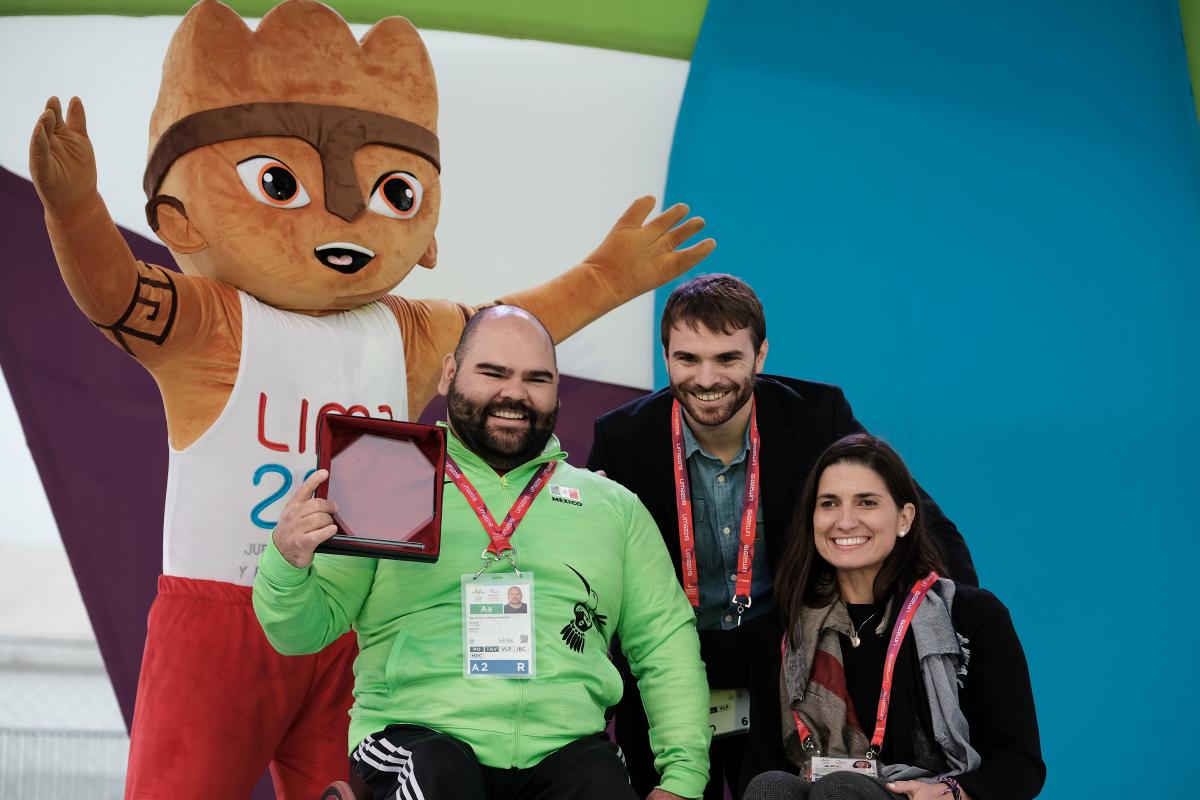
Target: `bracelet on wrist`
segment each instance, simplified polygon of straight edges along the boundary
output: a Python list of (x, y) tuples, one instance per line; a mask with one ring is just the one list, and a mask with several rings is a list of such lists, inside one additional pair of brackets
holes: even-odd
[(947, 775), (938, 779), (938, 782), (943, 784), (948, 788), (942, 794), (952, 794), (953, 800), (962, 800), (962, 791), (961, 786), (955, 778)]

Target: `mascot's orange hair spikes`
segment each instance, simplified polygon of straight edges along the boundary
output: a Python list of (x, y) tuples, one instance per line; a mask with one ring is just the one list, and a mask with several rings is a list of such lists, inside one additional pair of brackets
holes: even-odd
[[(150, 126), (150, 156), (143, 187), (152, 200), (170, 166), (183, 152), (220, 141), (270, 135), (295, 136), (309, 142), (322, 156), (327, 209), (349, 221), (364, 210), (354, 177), (352, 158), (355, 149), (367, 143), (385, 144), (415, 152), (440, 168), (437, 135), (437, 91), (432, 66), (419, 35), (407, 20), (397, 17), (380, 20), (358, 43), (337, 13), (319, 4), (286, 4), (271, 11), (254, 32), (233, 11), (216, 2), (203, 2), (194, 9), (176, 35), (165, 59), (163, 81)], [(322, 53), (322, 59), (294, 60), (296, 51)]]
[(400, 16), (381, 19), (358, 42), (342, 17), (325, 5), (305, 0), (283, 3), (266, 14), (254, 31), (230, 8), (213, 0), (204, 0), (191, 9), (174, 36), (164, 62), (163, 81), (150, 124), (150, 150), (167, 128), (188, 116), (206, 110), (250, 103), (298, 101), (368, 110), (412, 122), (436, 134), (438, 105), (435, 75), (425, 46), (412, 24)]
[[(135, 260), (96, 190), (96, 164), (80, 100), (72, 99), (67, 116), (53, 97), (35, 126), (30, 146), (30, 169), (64, 281), (84, 315), (153, 374), (162, 393), (171, 447), (160, 590), (151, 613), (132, 733), (126, 797), (246, 798), (268, 762), (283, 797), (317, 797), (325, 781), (345, 773), (345, 744), (354, 642), (345, 637), (319, 654), (284, 660), (268, 646), (249, 603), (249, 586), (283, 500), (311, 469), (317, 419), (327, 409), (406, 419), (418, 416), (436, 389), (441, 358), (453, 348), (474, 307), (445, 300), (412, 301), (389, 294), (415, 266), (434, 267), (440, 195), (436, 84), (428, 55), (414, 27), (400, 17), (381, 20), (359, 42), (336, 12), (312, 0), (288, 0), (269, 12), (255, 31), (216, 0), (203, 0), (189, 12), (171, 42), (150, 130), (149, 161), (144, 179), (150, 217), (183, 274)], [(535, 313), (558, 342), (606, 311), (685, 272), (712, 251), (711, 240), (678, 250), (703, 224), (679, 204), (647, 223), (654, 198), (640, 198), (584, 262), (542, 285), (500, 299)]]

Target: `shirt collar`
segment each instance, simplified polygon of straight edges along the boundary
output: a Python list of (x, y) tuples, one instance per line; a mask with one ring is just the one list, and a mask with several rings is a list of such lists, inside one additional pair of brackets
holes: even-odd
[[(718, 458), (707, 451), (699, 444), (691, 430), (686, 418), (685, 418), (682, 425), (685, 454), (685, 458), (689, 459), (697, 452), (708, 459), (720, 462)], [(749, 431), (750, 427), (747, 423), (744, 433), (742, 450), (738, 454), (727, 466), (732, 467), (745, 459), (750, 447)]]

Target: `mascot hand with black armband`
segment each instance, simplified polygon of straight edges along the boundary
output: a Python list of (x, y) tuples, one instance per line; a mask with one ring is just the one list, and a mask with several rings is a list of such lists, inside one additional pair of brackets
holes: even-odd
[[(170, 441), (163, 570), (151, 615), (133, 725), (126, 797), (245, 798), (269, 763), (280, 798), (317, 797), (324, 783), (347, 772), (346, 730), (355, 646), (349, 634), (317, 655), (286, 659), (269, 648), (250, 606), (250, 584), (272, 523), (264, 518), (263, 486), (296, 486), (312, 466), (316, 419), (327, 409), (398, 419), (416, 418), (436, 391), (440, 357), (451, 350), (474, 307), (446, 300), (413, 301), (389, 294), (416, 265), (433, 268), (440, 196), (436, 85), (428, 53), (414, 28), (402, 17), (383, 19), (358, 42), (340, 15), (313, 0), (289, 0), (268, 13), (254, 32), (229, 7), (207, 0), (192, 8), (171, 41), (151, 122), (149, 159), (144, 178), (150, 224), (174, 255), (181, 273), (134, 260), (97, 191), (95, 161), (80, 100), (72, 100), (65, 117), (56, 98), (48, 102), (31, 140), (31, 171), (63, 278), (79, 308), (101, 332), (151, 372), (163, 396)], [(609, 310), (685, 272), (712, 251), (711, 240), (678, 250), (704, 224), (679, 205), (646, 223), (654, 198), (637, 200), (588, 259), (545, 284), (500, 298), (537, 314), (558, 342)], [(285, 435), (267, 430), (268, 411), (295, 420)]]

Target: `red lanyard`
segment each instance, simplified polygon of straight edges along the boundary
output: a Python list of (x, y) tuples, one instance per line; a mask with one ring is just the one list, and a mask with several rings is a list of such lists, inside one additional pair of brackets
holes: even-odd
[[(895, 662), (905, 635), (917, 610), (931, 586), (940, 578), (935, 572), (931, 572), (914, 585), (898, 616), (894, 626), (885, 659), (882, 683), (876, 717), (876, 723), (871, 740), (871, 745), (866, 754), (868, 758), (876, 758), (881, 751), (890, 704)], [(806, 751), (814, 750), (815, 746), (811, 744), (811, 731), (792, 708), (794, 723), (802, 745)], [(781, 643), (781, 657), (786, 655), (786, 633)]]
[(491, 552), (497, 557), (507, 550), (512, 549), (510, 541), (520, 523), (534, 500), (547, 483), (557, 465), (557, 461), (551, 461), (542, 465), (529, 481), (505, 517), (502, 524), (498, 525), (482, 499), (469, 480), (449, 455), (446, 455), (445, 471), (451, 478), (480, 520), (491, 541), (485, 552)]
[[(683, 422), (680, 404), (675, 400), (672, 409), (672, 436), (676, 502), (682, 566), (683, 588), (690, 603), (696, 608), (699, 604), (699, 593), (692, 508), (683, 433)], [(733, 602), (740, 614), (751, 605), (752, 565), (755, 544), (756, 518), (760, 488), (760, 440), (756, 419), (756, 409), (752, 402), (750, 421), (750, 435), (749, 460), (743, 496), (742, 517), (739, 535), (740, 542)]]

